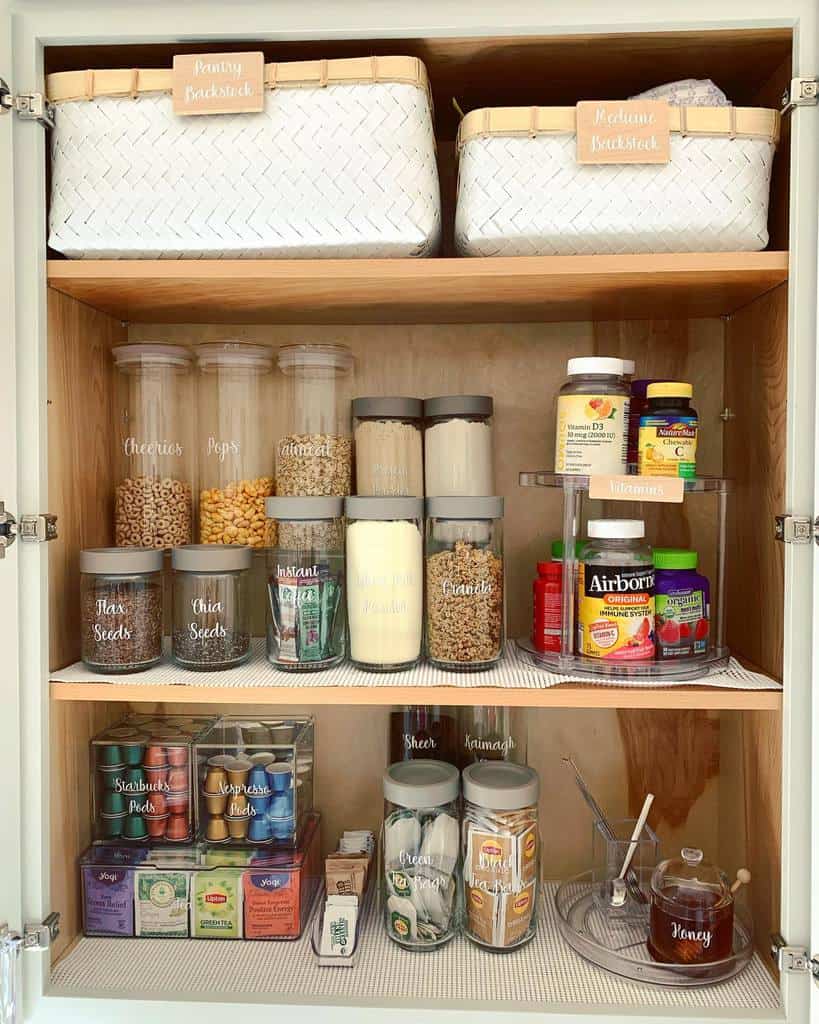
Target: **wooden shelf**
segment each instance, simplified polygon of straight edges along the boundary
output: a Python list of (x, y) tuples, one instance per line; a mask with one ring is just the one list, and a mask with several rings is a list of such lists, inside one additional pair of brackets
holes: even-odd
[(711, 317), (730, 314), (788, 279), (788, 255), (784, 252), (646, 255), (393, 260), (49, 260), (48, 285), (122, 321), (157, 323), (467, 323)]

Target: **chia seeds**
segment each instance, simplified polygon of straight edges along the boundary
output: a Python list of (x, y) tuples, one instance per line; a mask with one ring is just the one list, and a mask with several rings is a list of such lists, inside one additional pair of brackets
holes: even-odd
[(175, 661), (186, 668), (218, 670), (230, 668), (242, 663), (250, 653), (250, 633), (228, 630), (224, 636), (218, 636), (201, 639), (192, 637), (189, 632), (178, 630), (173, 633), (173, 649)]

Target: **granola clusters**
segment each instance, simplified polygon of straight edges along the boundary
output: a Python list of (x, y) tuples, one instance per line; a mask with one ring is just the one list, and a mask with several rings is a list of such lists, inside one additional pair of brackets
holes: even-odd
[(116, 487), (115, 500), (115, 542), (117, 546), (140, 546), (160, 549), (191, 543), (192, 517), (192, 494), (190, 483), (169, 477), (139, 476), (125, 479)]

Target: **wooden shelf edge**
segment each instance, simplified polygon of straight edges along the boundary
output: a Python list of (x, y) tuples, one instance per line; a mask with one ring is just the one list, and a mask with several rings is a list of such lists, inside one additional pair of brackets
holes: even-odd
[(226, 687), (186, 685), (152, 685), (100, 683), (70, 683), (51, 681), (51, 699), (57, 701), (191, 704), (284, 705), (356, 705), (379, 706), (398, 704), (493, 705), (539, 708), (750, 710), (780, 711), (782, 707), (782, 691), (721, 689), (688, 685), (661, 689), (634, 689), (577, 684), (564, 684), (546, 689), (441, 686), (431, 687), (404, 686), (352, 687)]

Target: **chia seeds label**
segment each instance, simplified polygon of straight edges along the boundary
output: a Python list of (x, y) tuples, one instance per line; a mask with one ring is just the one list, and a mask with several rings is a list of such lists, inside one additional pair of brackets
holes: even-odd
[(640, 420), (638, 462), (639, 475), (668, 476), (689, 479), (696, 477), (696, 459), (698, 420), (695, 416), (643, 415)]
[(629, 398), (622, 395), (593, 395), (561, 395), (558, 400), (557, 428), (555, 454), (555, 472), (574, 475), (621, 474), (626, 472), (629, 407)]
[(578, 651), (585, 656), (618, 660), (652, 660), (654, 655), (655, 576), (653, 567), (649, 564), (605, 565), (582, 563), (579, 567), (578, 596)]

